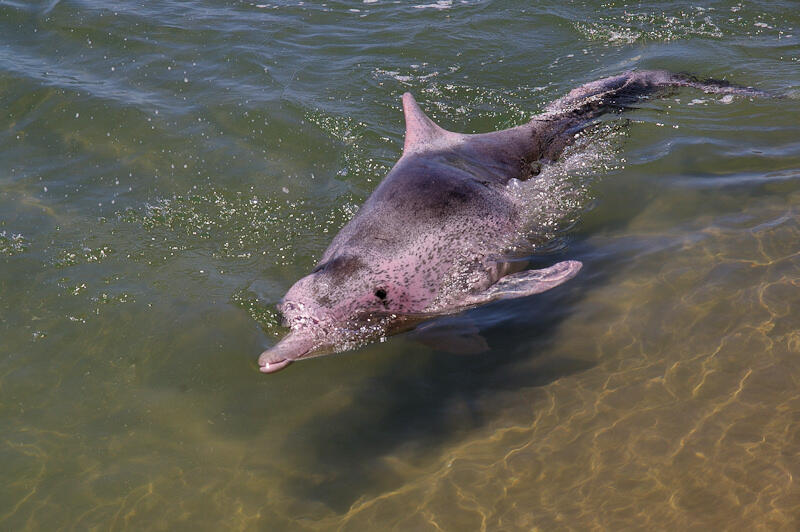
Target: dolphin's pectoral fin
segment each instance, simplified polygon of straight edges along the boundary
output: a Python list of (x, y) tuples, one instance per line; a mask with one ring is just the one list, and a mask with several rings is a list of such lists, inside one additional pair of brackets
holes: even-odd
[(463, 318), (458, 319), (444, 319), (422, 325), (410, 333), (410, 337), (416, 341), (436, 350), (459, 354), (477, 354), (487, 351), (489, 347), (484, 337), (479, 334), (479, 330), (473, 321)]
[(528, 270), (505, 276), (483, 292), (470, 295), (467, 301), (467, 305), (481, 305), (499, 299), (523, 297), (540, 293), (551, 289), (573, 278), (582, 267), (582, 263), (578, 261), (564, 261), (547, 268), (536, 270)]
[[(481, 353), (489, 349), (487, 342), (480, 334), (474, 323), (463, 318), (440, 318), (500, 299), (523, 297), (540, 293), (555, 287), (573, 278), (583, 266), (580, 261), (564, 261), (544, 269), (519, 271), (504, 276), (486, 290), (468, 296), (459, 303), (442, 311), (436, 313), (409, 315), (409, 319), (421, 321), (438, 317), (437, 321), (421, 325), (409, 333), (411, 338), (432, 348), (448, 352), (467, 354)], [(513, 271), (517, 263), (513, 262), (509, 268)], [(500, 268), (498, 272), (501, 276), (504, 270)]]

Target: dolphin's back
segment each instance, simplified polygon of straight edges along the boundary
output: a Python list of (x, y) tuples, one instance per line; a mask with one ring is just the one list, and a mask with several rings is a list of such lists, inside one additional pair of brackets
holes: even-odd
[(538, 173), (530, 165), (539, 160), (553, 161), (560, 156), (564, 148), (574, 140), (575, 134), (602, 114), (627, 110), (636, 102), (652, 94), (678, 87), (693, 87), (710, 93), (752, 96), (766, 96), (764, 92), (714, 79), (701, 80), (693, 76), (660, 70), (632, 71), (590, 82), (575, 88), (566, 95), (547, 106), (544, 113), (533, 117), (529, 122), (513, 128), (481, 134), (461, 134), (445, 130), (434, 123), (424, 114), (410, 94), (404, 95), (404, 107), (407, 123), (406, 140), (403, 157), (398, 164), (408, 155), (448, 158), (452, 164), (478, 177), (479, 181), (505, 184), (511, 179), (527, 180)]
[(446, 248), (449, 242), (462, 246), (471, 244), (464, 241), (467, 236), (477, 241), (491, 241), (497, 235), (513, 231), (518, 214), (499, 178), (495, 180), (483, 173), (484, 168), (477, 162), (469, 164), (449, 152), (404, 155), (353, 218), (335, 238), (325, 256), (334, 254), (338, 248), (355, 246), (368, 248), (372, 253), (379, 249), (382, 253), (397, 252), (405, 245), (414, 241), (417, 235), (434, 235)]
[(518, 221), (517, 209), (504, 186), (512, 179), (525, 180), (534, 178), (538, 172), (537, 160), (554, 161), (574, 139), (576, 133), (604, 113), (623, 111), (640, 99), (669, 88), (690, 86), (709, 92), (727, 94), (764, 95), (759, 91), (714, 80), (702, 81), (687, 75), (654, 70), (628, 72), (581, 85), (547, 107), (544, 113), (535, 116), (525, 124), (500, 131), (477, 134), (460, 134), (443, 129), (427, 117), (410, 94), (402, 97), (407, 128), (403, 155), (355, 216), (336, 237), (323, 258), (332, 256), (341, 245), (361, 247), (367, 252), (380, 254), (398, 250), (398, 243), (411, 241), (416, 234), (431, 234), (441, 239), (454, 238), (461, 242), (463, 232), (475, 235), (475, 240), (487, 239), (504, 231), (513, 231)]

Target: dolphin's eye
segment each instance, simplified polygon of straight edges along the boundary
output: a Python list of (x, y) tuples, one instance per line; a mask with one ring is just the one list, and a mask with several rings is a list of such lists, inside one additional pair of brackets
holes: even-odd
[(382, 300), (384, 300), (387, 296), (387, 294), (385, 290), (381, 288), (380, 288), (375, 291), (375, 296)]

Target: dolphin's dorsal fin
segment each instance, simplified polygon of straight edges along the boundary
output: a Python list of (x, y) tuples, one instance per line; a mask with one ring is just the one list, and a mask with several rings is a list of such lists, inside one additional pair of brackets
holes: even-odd
[(543, 157), (540, 140), (536, 138), (538, 123), (534, 120), (513, 128), (488, 133), (474, 134), (464, 134), (445, 130), (430, 119), (421, 109), (411, 94), (407, 92), (402, 97), (406, 126), (403, 154), (419, 154), (429, 151), (449, 150), (460, 158), (480, 167), (480, 173), (485, 177), (495, 179), (505, 184), (510, 178), (525, 180), (535, 175), (527, 163)]
[(438, 139), (445, 137), (450, 133), (439, 126), (424, 113), (410, 92), (406, 92), (402, 98), (404, 115), (406, 126), (404, 148), (404, 153), (409, 153), (414, 151), (418, 151), (432, 144)]

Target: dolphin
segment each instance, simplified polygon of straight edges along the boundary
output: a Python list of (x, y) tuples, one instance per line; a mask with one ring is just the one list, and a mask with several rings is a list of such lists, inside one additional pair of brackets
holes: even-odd
[(276, 372), (294, 361), (350, 349), (412, 328), (435, 317), (452, 314), (500, 299), (525, 297), (547, 291), (577, 276), (583, 263), (568, 259), (543, 269), (529, 270), (509, 254), (524, 225), (523, 206), (511, 189), (515, 182), (535, 179), (542, 163), (554, 162), (582, 129), (603, 113), (623, 111), (645, 96), (672, 88), (691, 87), (712, 93), (758, 95), (761, 91), (665, 71), (631, 71), (582, 85), (555, 101), (525, 124), (505, 130), (480, 134), (462, 134), (443, 129), (426, 115), (409, 92), (401, 97), (406, 126), (402, 156), (356, 214), (334, 238), (314, 269), (291, 287), (277, 306), (291, 332), (259, 357), (260, 372)]

